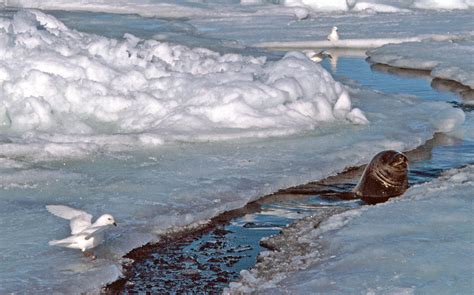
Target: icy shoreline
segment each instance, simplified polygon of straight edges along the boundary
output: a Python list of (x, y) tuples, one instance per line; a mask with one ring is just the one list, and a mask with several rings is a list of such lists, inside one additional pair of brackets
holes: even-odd
[[(472, 281), (470, 275), (473, 270), (472, 263), (463, 263), (464, 259), (472, 259), (472, 237), (464, 242), (465, 246), (455, 244), (458, 236), (465, 236), (472, 228), (472, 199), (470, 194), (474, 189), (474, 165), (459, 169), (452, 169), (440, 178), (428, 183), (412, 187), (401, 197), (380, 205), (360, 208), (335, 215), (324, 221), (318, 216), (304, 219), (283, 230), (285, 245), (280, 245), (280, 236), (269, 238), (269, 243), (276, 243), (279, 248), (284, 247), (285, 251), (262, 253), (260, 262), (250, 271), (243, 271), (241, 280), (230, 285), (226, 293), (255, 292), (268, 294), (303, 293), (313, 290), (335, 294), (343, 294), (348, 290), (356, 291), (353, 287), (358, 286), (357, 292), (401, 292), (406, 295), (416, 292), (451, 292), (455, 290), (460, 293), (469, 292)], [(288, 261), (289, 265), (270, 271), (260, 271), (260, 265), (271, 264), (275, 261)], [(426, 223), (415, 220), (413, 212), (424, 212), (427, 216)], [(305, 254), (291, 259), (284, 257), (293, 253), (298, 253), (303, 244), (305, 248)], [(373, 278), (361, 284), (354, 284), (354, 280), (360, 281), (360, 272)], [(444, 213), (446, 207), (452, 207), (451, 215), (440, 216), (436, 213), (440, 207)], [(431, 261), (428, 257), (437, 257), (436, 262)], [(461, 254), (458, 250), (467, 251)], [(389, 220), (385, 216), (393, 216)]]

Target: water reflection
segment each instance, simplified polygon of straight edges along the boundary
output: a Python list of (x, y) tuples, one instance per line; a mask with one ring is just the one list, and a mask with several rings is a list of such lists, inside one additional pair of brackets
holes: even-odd
[(366, 57), (365, 50), (361, 49), (350, 49), (334, 48), (332, 49), (327, 49), (323, 50), (317, 49), (306, 49), (302, 50), (306, 55), (314, 61), (319, 63), (327, 60), (329, 63), (333, 72), (337, 72), (337, 65), (340, 57), (358, 58), (358, 59)]
[(431, 86), (438, 91), (443, 92), (455, 93), (456, 94), (464, 99), (468, 101), (469, 102), (465, 102), (469, 104), (474, 104), (474, 90), (455, 81), (441, 79), (439, 78), (434, 78), (431, 83)]
[(411, 78), (423, 78), (426, 80), (431, 81), (432, 79), (431, 74), (430, 76), (430, 71), (426, 70), (406, 69), (402, 68), (398, 68), (382, 64), (375, 63), (370, 65), (371, 70), (377, 72), (382, 72), (380, 73), (395, 75), (400, 77)]
[[(327, 49), (323, 50), (318, 48), (304, 48), (300, 50), (316, 62), (321, 63), (334, 77), (348, 78), (357, 80), (359, 84), (380, 91), (387, 93), (408, 93), (424, 98), (432, 100), (454, 102), (464, 105), (474, 105), (474, 90), (457, 82), (432, 77), (429, 71), (425, 70), (407, 69), (394, 67), (382, 64), (372, 63), (366, 59), (365, 49)], [(287, 51), (275, 51), (271, 53), (272, 60), (280, 59)], [(320, 55), (323, 51), (326, 55)], [(367, 68), (367, 62), (371, 65)], [(466, 107), (468, 110), (473, 108)]]
[(362, 58), (366, 58), (365, 49), (350, 49), (334, 48), (336, 49), (331, 49), (327, 50), (331, 55), (330, 59), (329, 57), (329, 62), (331, 66), (331, 70), (334, 72), (338, 71), (337, 70), (337, 66), (340, 57)]

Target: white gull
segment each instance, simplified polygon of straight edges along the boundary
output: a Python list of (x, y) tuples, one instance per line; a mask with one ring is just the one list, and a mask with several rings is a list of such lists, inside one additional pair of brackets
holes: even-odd
[(52, 214), (70, 221), (71, 236), (65, 238), (60, 240), (53, 240), (49, 242), (49, 245), (54, 245), (81, 250), (85, 255), (90, 256), (86, 251), (95, 247), (102, 243), (104, 239), (104, 231), (112, 225), (117, 226), (113, 216), (109, 214), (103, 214), (92, 224), (92, 215), (84, 211), (61, 205), (47, 205), (46, 208)]
[(332, 28), (331, 33), (327, 36), (327, 40), (332, 42), (337, 41), (339, 40), (339, 36), (337, 32), (338, 30), (339, 29), (335, 26), (333, 27)]

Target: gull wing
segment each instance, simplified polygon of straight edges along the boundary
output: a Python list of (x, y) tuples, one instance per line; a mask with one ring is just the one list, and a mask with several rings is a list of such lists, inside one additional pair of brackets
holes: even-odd
[(49, 205), (45, 208), (52, 214), (65, 219), (70, 220), (70, 224), (71, 234), (74, 235), (81, 232), (92, 225), (92, 215), (84, 211), (72, 208), (67, 206), (61, 205)]

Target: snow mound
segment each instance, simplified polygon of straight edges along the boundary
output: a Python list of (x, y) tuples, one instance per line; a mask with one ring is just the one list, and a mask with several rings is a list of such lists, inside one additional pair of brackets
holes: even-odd
[[(436, 41), (410, 42), (399, 44), (392, 44), (388, 45), (368, 51), (367, 54), (372, 62), (385, 64), (396, 67), (414, 69), (427, 70), (431, 71), (431, 75), (438, 78), (456, 81), (473, 89), (474, 89), (474, 63), (472, 57), (474, 54), (474, 39), (464, 39), (466, 40), (442, 41)], [(437, 50), (430, 50), (435, 47)]]
[[(122, 41), (73, 31), (52, 16), (34, 10), (17, 12), (11, 21), (3, 21), (0, 26), (0, 88), (3, 98), (0, 104), (0, 133), (15, 137), (17, 143), (27, 145), (37, 151), (48, 149), (50, 155), (78, 154), (104, 148), (116, 150), (125, 147), (139, 148), (177, 141), (215, 141), (247, 137), (266, 137), (287, 135), (311, 130), (323, 123), (340, 122), (363, 124), (368, 122), (362, 112), (351, 107), (351, 99), (340, 83), (335, 81), (328, 72), (301, 53), (291, 52), (277, 62), (268, 62), (263, 58), (230, 54), (222, 55), (203, 48), (191, 49), (183, 46), (140, 39), (126, 33)], [(73, 143), (81, 149), (73, 152), (67, 145)]]

